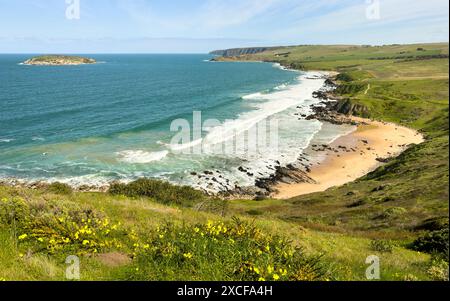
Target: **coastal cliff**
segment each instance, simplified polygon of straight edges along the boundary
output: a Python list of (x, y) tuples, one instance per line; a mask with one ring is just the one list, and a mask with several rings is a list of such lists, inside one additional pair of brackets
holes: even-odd
[(248, 48), (238, 48), (221, 50), (217, 50), (210, 52), (210, 54), (219, 56), (228, 57), (234, 57), (243, 55), (247, 55), (261, 53), (270, 50), (274, 50), (278, 48), (279, 47), (252, 47)]

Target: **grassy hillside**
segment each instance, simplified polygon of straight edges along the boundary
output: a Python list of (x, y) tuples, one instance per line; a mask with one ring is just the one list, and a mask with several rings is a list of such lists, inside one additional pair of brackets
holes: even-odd
[[(373, 47), (361, 46), (302, 46), (282, 50), (290, 52), (286, 57), (278, 57), (276, 51), (268, 52), (245, 58), (279, 62), (289, 66), (300, 66), (304, 69), (338, 70), (340, 86), (337, 91), (343, 102), (361, 105), (364, 109), (351, 113), (364, 117), (393, 122), (417, 129), (424, 133), (427, 138), (426, 143), (412, 148), (388, 164), (356, 182), (324, 192), (295, 198), (288, 201), (271, 201), (266, 205), (262, 202), (258, 203), (258, 210), (285, 220), (293, 221), (311, 227), (333, 231), (358, 232), (366, 237), (370, 232), (375, 236), (401, 237), (417, 235), (413, 230), (429, 219), (442, 217), (448, 220), (448, 136), (448, 44), (426, 44), (418, 45)], [(395, 214), (385, 214), (388, 210), (398, 212)], [(239, 201), (236, 206), (240, 211)]]
[(186, 187), (179, 188), (156, 181), (141, 180), (131, 185), (114, 185), (109, 193), (72, 192), (70, 188), (57, 184), (35, 190), (0, 186), (0, 280), (64, 280), (65, 259), (69, 254), (81, 257), (81, 280), (365, 280), (366, 258), (371, 255), (380, 256), (382, 280), (442, 280), (448, 278), (448, 263), (443, 259), (448, 249), (448, 207), (448, 44), (419, 45), (374, 47), (346, 46), (308, 46), (288, 47), (226, 60), (256, 60), (275, 61), (299, 69), (340, 71), (338, 93), (344, 102), (362, 105), (365, 109), (351, 112), (356, 115), (396, 122), (422, 131), (427, 138), (425, 143), (411, 148), (401, 156), (356, 182), (322, 192), (285, 200), (244, 200), (224, 201), (211, 198)]
[(366, 267), (365, 260), (368, 255), (377, 254), (384, 260), (382, 276), (384, 280), (431, 279), (435, 276), (427, 271), (437, 266), (430, 264), (430, 255), (410, 250), (403, 244), (396, 245), (390, 250), (374, 248), (372, 240), (343, 234), (335, 234), (309, 229), (275, 218), (256, 219), (243, 216), (237, 218), (212, 199), (205, 200), (193, 206), (163, 204), (164, 198), (118, 196), (106, 193), (79, 193), (52, 187), (33, 190), (22, 188), (0, 187), (0, 278), (6, 280), (65, 280), (65, 258), (70, 255), (80, 256), (81, 280), (364, 280)]

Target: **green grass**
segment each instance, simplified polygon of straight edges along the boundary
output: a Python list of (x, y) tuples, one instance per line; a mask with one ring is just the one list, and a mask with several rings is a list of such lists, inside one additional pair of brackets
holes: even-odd
[[(288, 57), (278, 58), (274, 56), (275, 51), (246, 56), (240, 59), (276, 61), (286, 65), (298, 64), (307, 70), (327, 69), (339, 71), (340, 85), (336, 92), (343, 100), (364, 109), (352, 113), (369, 118), (398, 123), (421, 131), (427, 138), (425, 143), (413, 147), (399, 157), (365, 177), (355, 182), (320, 193), (297, 197), (286, 201), (268, 201), (260, 202), (251, 210), (263, 212), (263, 216), (276, 217), (283, 220), (294, 222), (308, 227), (361, 235), (396, 237), (413, 237), (419, 235), (413, 230), (427, 219), (437, 217), (448, 217), (448, 105), (448, 57), (448, 43), (439, 44), (409, 45), (394, 45), (379, 47), (357, 46), (302, 46), (284, 49), (291, 52)], [(236, 212), (245, 213), (245, 209), (238, 200), (230, 206)], [(393, 208), (403, 208), (406, 212), (390, 216), (384, 212)], [(441, 58), (431, 58), (437, 55), (445, 55)], [(429, 55), (431, 59), (422, 59)]]
[[(60, 184), (34, 190), (0, 185), (0, 280), (64, 280), (65, 256), (72, 254), (81, 256), (81, 280), (259, 280), (274, 280), (274, 274), (282, 280), (365, 280), (366, 258), (372, 254), (381, 257), (381, 280), (448, 280), (448, 263), (440, 257), (418, 251), (432, 252), (437, 246), (446, 248), (441, 231), (448, 223), (448, 136), (448, 43), (415, 45), (394, 45), (379, 47), (357, 46), (305, 46), (289, 47), (227, 60), (255, 60), (274, 61), (305, 70), (332, 70), (340, 72), (338, 93), (343, 100), (364, 109), (352, 113), (380, 120), (395, 122), (421, 131), (426, 137), (425, 143), (414, 146), (397, 158), (357, 181), (321, 192), (285, 200), (215, 200), (187, 187), (174, 187), (165, 183), (145, 179), (126, 185), (114, 185), (109, 193), (75, 192)], [(289, 52), (287, 57), (274, 54)], [(80, 233), (85, 226), (89, 231)], [(286, 258), (283, 253), (293, 254)]]
[[(232, 217), (240, 215), (229, 212), (223, 216), (210, 212), (183, 207), (163, 205), (146, 197), (133, 198), (102, 193), (75, 192), (71, 194), (55, 194), (43, 188), (36, 190), (0, 186), (1, 211), (0, 216), (9, 218), (9, 223), (1, 218), (0, 237), (0, 278), (8, 280), (64, 280), (66, 256), (74, 254), (81, 257), (81, 280), (257, 280), (261, 277), (267, 280), (273, 280), (274, 272), (268, 273), (272, 267), (283, 271), (277, 273), (281, 280), (364, 280), (367, 256), (377, 253), (371, 249), (371, 240), (367, 238), (307, 229), (291, 222), (270, 218), (240, 216), (240, 225)], [(410, 250), (403, 244), (393, 250), (393, 257), (385, 256), (383, 280), (401, 280), (409, 275), (424, 280), (430, 279), (427, 272), (430, 255)], [(15, 207), (15, 226), (11, 222), (11, 200), (23, 205)], [(85, 233), (74, 235), (86, 225), (95, 235)], [(282, 256), (286, 250), (293, 252), (295, 258), (287, 260)], [(108, 226), (99, 226), (94, 219), (99, 219), (101, 224), (108, 219)], [(241, 228), (245, 230), (242, 235), (236, 235)], [(217, 233), (218, 226), (222, 226), (222, 232)], [(227, 233), (222, 233), (225, 225), (228, 229)], [(255, 273), (255, 266), (261, 275)], [(5, 213), (5, 208), (9, 208), (9, 213)], [(70, 238), (70, 242), (65, 242), (65, 238)], [(104, 230), (111, 230), (107, 235)], [(90, 242), (84, 245), (85, 239)]]
[[(405, 244), (421, 236), (428, 219), (439, 218), (448, 220), (448, 156), (449, 152), (448, 113), (449, 100), (448, 65), (448, 44), (435, 44), (374, 47), (333, 46), (303, 46), (290, 49), (291, 53), (287, 58), (277, 58), (270, 52), (239, 58), (253, 60), (276, 61), (288, 66), (299, 67), (304, 70), (332, 70), (340, 72), (337, 93), (345, 101), (362, 109), (352, 113), (364, 117), (393, 122), (419, 130), (426, 136), (425, 143), (411, 148), (399, 157), (365, 177), (341, 187), (332, 188), (324, 192), (302, 196), (283, 201), (269, 200), (258, 202), (236, 200), (231, 202), (230, 207), (233, 212), (248, 215), (248, 206), (255, 212), (260, 212), (259, 219), (275, 218), (321, 232), (340, 233), (356, 237), (364, 237), (376, 239), (393, 239)], [(417, 58), (402, 59), (401, 56), (412, 56)], [(444, 55), (440, 58), (433, 58), (437, 55)], [(395, 253), (387, 257), (397, 257)], [(422, 47), (426, 51), (417, 51)]]

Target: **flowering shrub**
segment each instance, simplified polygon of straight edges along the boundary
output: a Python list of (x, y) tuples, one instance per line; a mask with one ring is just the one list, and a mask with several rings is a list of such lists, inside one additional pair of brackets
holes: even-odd
[(0, 203), (0, 225), (5, 225), (12, 229), (20, 244), (36, 252), (46, 252), (52, 254), (59, 252), (74, 254), (86, 254), (96, 253), (103, 249), (116, 248), (120, 248), (123, 244), (116, 238), (120, 234), (124, 235), (123, 230), (119, 230), (120, 224), (112, 224), (109, 219), (102, 214), (89, 208), (82, 208), (71, 202), (54, 201), (44, 202), (26, 202), (21, 199), (16, 198), (14, 199), (2, 199)]
[(234, 218), (234, 222), (210, 222), (193, 226), (176, 226), (169, 224), (159, 228), (144, 243), (136, 244), (134, 254), (135, 266), (127, 275), (128, 279), (139, 280), (179, 279), (204, 280), (269, 281), (286, 280), (313, 280), (324, 279), (325, 273), (319, 257), (307, 257), (300, 248), (295, 248), (292, 243), (283, 238), (266, 234), (258, 228)]
[(20, 252), (30, 254), (43, 253), (61, 259), (69, 255), (94, 255), (99, 253), (118, 252), (133, 260), (117, 272), (116, 279), (139, 280), (223, 280), (248, 281), (315, 280), (326, 279), (325, 269), (320, 257), (309, 257), (284, 238), (266, 233), (252, 224), (244, 222), (236, 218), (229, 222), (214, 221), (193, 225), (176, 225), (169, 223), (162, 225), (149, 232), (123, 228), (120, 223), (113, 223), (104, 213), (67, 201), (25, 201), (19, 198), (0, 200), (0, 228), (11, 230), (16, 240)]

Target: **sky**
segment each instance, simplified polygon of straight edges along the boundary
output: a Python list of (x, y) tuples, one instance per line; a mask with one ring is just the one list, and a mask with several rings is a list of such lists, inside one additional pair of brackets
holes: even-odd
[(435, 42), (448, 42), (449, 10), (448, 0), (226, 0), (0, 0), (0, 53), (205, 53), (211, 50), (238, 47), (313, 44), (369, 44), (376, 45), (400, 43)]

